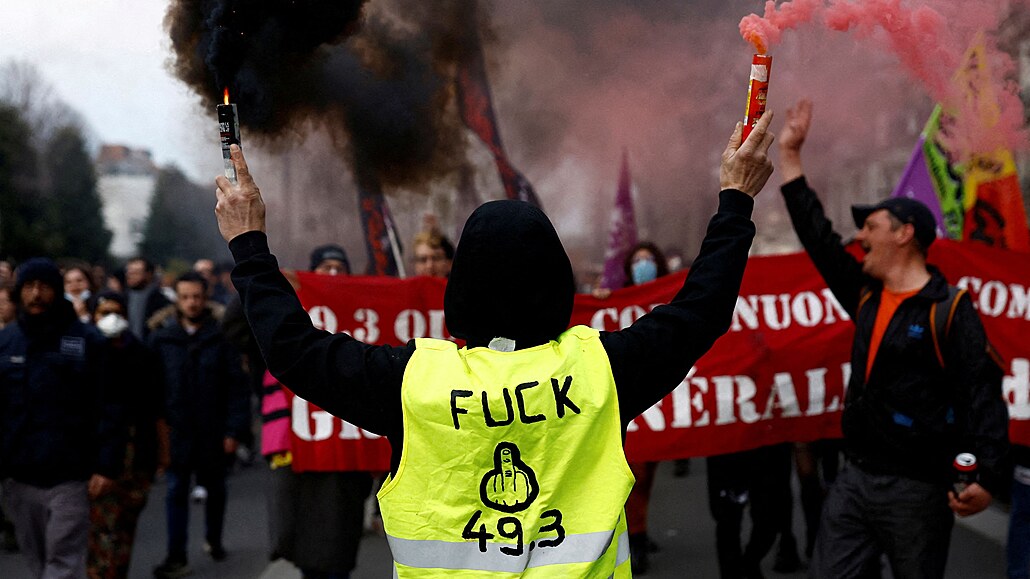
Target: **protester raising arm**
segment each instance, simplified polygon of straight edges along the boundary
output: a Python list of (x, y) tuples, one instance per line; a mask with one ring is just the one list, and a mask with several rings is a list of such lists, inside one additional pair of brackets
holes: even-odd
[(345, 334), (333, 334), (315, 329), (288, 281), (281, 273), (276, 259), (269, 251), (265, 228), (265, 206), (240, 148), (233, 144), (232, 157), (237, 169), (238, 184), (232, 184), (222, 176), (218, 178), (216, 213), (221, 233), (227, 241), (237, 263), (232, 275), (246, 312), (250, 312), (249, 304), (259, 297), (262, 304), (260, 317), (248, 316), (248, 321), (272, 374), (294, 392), (331, 413), (369, 431), (385, 435), (401, 430), (401, 419), (399, 395), (404, 368), (413, 351), (413, 345), (399, 348), (364, 344)]
[[(413, 352), (413, 343), (399, 348), (366, 345), (345, 335), (333, 335), (314, 329), (268, 249), (264, 229), (264, 205), (239, 149), (231, 151), (240, 178), (237, 186), (219, 177), (217, 213), (222, 234), (228, 241), (238, 264), (232, 275), (248, 312), (248, 302), (260, 294), (262, 316), (249, 320), (271, 370), (288, 388), (332, 413), (368, 430), (389, 436), (400, 432), (399, 392), (404, 369)], [(657, 309), (629, 329), (603, 338), (620, 391), (627, 392), (622, 414), (627, 421), (662, 397), (678, 383), (696, 360), (728, 329), (754, 230), (750, 217), (754, 196), (761, 190), (773, 170), (766, 154), (774, 138), (768, 130), (771, 113), (759, 123), (749, 139), (741, 144), (739, 125), (722, 157), (720, 211), (712, 220), (702, 251), (683, 288), (671, 305)]]
[(783, 180), (782, 191), (795, 230), (802, 244), (820, 273), (844, 309), (854, 318), (863, 281), (861, 264), (845, 250), (842, 238), (833, 229), (833, 224), (826, 218), (823, 206), (805, 179), (801, 158), (801, 150), (811, 125), (812, 111), (812, 102), (804, 98), (794, 107), (787, 110), (787, 118), (778, 140), (780, 165)]
[(625, 330), (602, 334), (601, 338), (612, 365), (613, 376), (619, 389), (620, 411), (624, 424), (659, 400), (680, 382), (692, 366), (729, 328), (755, 229), (750, 219), (755, 197), (762, 189), (772, 172), (772, 166), (766, 154), (774, 138), (768, 127), (774, 115), (770, 112), (763, 116), (747, 140), (741, 143), (741, 123), (737, 126), (722, 156), (720, 175), (721, 190), (719, 211), (711, 220), (700, 251), (681, 289), (669, 304), (657, 307)]

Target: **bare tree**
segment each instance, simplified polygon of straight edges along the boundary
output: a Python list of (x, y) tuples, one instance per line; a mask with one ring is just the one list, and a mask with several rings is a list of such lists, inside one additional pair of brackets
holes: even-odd
[(84, 132), (84, 124), (80, 115), (59, 98), (53, 86), (47, 81), (33, 64), (22, 61), (11, 61), (0, 65), (0, 103), (6, 104), (17, 110), (30, 128), (32, 144), (41, 151), (58, 132), (67, 127), (72, 127)]

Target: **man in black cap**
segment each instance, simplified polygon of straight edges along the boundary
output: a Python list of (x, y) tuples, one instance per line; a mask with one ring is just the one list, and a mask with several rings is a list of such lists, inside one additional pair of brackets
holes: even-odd
[(105, 387), (103, 363), (105, 340), (98, 330), (79, 321), (71, 303), (63, 297), (63, 279), (56, 265), (49, 259), (37, 258), (26, 261), (18, 270), (14, 292), (18, 308), (17, 322), (0, 330), (0, 476), (3, 480), (5, 507), (15, 525), (18, 542), (34, 577), (85, 578), (90, 499), (110, 490), (121, 471), (125, 438), (121, 405)]
[[(1003, 464), (1007, 449), (1008, 414), (1001, 395), (1001, 372), (969, 295), (950, 286), (941, 273), (926, 262), (928, 248), (936, 238), (935, 219), (925, 204), (906, 198), (890, 198), (878, 204), (851, 208), (864, 256), (860, 261), (847, 252), (805, 179), (799, 154), (811, 122), (811, 102), (803, 100), (789, 114), (780, 141), (782, 191), (796, 231), (814, 264), (856, 326), (842, 426), (848, 463), (836, 480), (825, 503), (811, 569), (812, 577), (857, 578), (885, 552), (896, 577), (943, 578), (954, 513), (964, 517), (984, 510), (1005, 481)], [(952, 461), (959, 452), (971, 452), (977, 457), (979, 480), (958, 493), (950, 490)]]
[(327, 244), (315, 248), (311, 253), (309, 270), (322, 275), (350, 275), (350, 264), (346, 253), (343, 248), (338, 245), (332, 244)]
[(398, 578), (438, 576), (514, 577), (537, 567), (541, 575), (572, 578), (630, 576), (628, 536), (623, 508), (633, 482), (621, 445), (627, 423), (678, 385), (694, 363), (729, 327), (755, 227), (750, 219), (754, 198), (770, 176), (771, 113), (764, 116), (742, 145), (740, 122), (722, 155), (720, 204), (684, 285), (669, 304), (656, 307), (624, 331), (601, 332), (582, 326), (569, 327), (575, 288), (571, 263), (551, 222), (540, 209), (521, 201), (493, 201), (478, 208), (467, 221), (455, 253), (444, 302), (447, 327), (466, 347), (442, 340), (418, 339), (400, 347), (367, 345), (347, 335), (316, 331), (269, 250), (264, 228), (264, 204), (238, 147), (231, 148), (239, 184), (218, 177), (216, 216), (236, 261), (232, 277), (271, 372), (295, 393), (362, 429), (387, 436), (393, 450), (391, 474), (378, 496)]

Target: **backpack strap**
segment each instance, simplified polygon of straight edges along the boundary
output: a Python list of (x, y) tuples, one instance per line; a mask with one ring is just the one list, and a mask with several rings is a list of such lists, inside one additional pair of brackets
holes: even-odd
[(860, 299), (858, 304), (856, 308), (856, 319), (858, 313), (870, 298), (874, 292), (867, 287), (863, 287), (860, 294)]
[(967, 290), (949, 285), (948, 295), (943, 301), (933, 303), (930, 310), (931, 326), (931, 333), (936, 354), (942, 369), (946, 366), (941, 347), (942, 336), (946, 341), (959, 299)]

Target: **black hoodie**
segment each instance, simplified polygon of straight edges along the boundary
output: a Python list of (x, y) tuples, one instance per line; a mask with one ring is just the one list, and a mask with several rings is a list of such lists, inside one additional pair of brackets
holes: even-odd
[[(229, 245), (237, 264), (232, 275), (249, 322), (271, 373), (292, 391), (337, 416), (367, 430), (387, 436), (394, 450), (392, 464), (396, 470), (403, 438), (400, 390), (405, 368), (415, 349), (415, 341), (399, 347), (366, 345), (345, 334), (332, 335), (315, 329), (270, 252), (264, 232), (248, 232), (233, 239)], [(574, 289), (571, 265), (553, 227), (542, 212), (519, 201), (502, 201), (485, 204), (470, 216), (457, 248), (444, 301), (448, 327), (453, 335), (466, 339), (472, 347), (483, 345), (496, 336), (513, 339), (518, 350), (554, 339), (569, 325)], [(610, 360), (617, 388), (623, 426), (675, 388), (696, 361), (728, 330), (755, 229), (750, 217), (754, 200), (737, 190), (722, 191), (719, 212), (711, 219), (702, 247), (681, 290), (668, 305), (659, 306), (623, 331), (601, 333), (601, 341)]]
[(573, 305), (575, 285), (570, 261), (552, 224), (540, 209), (527, 203), (514, 201), (494, 201), (482, 205), (468, 218), (455, 254), (444, 301), (446, 323), (452, 335), (467, 342), (469, 347), (486, 346), (495, 336), (514, 340), (517, 349), (540, 345), (558, 337), (568, 327)]

